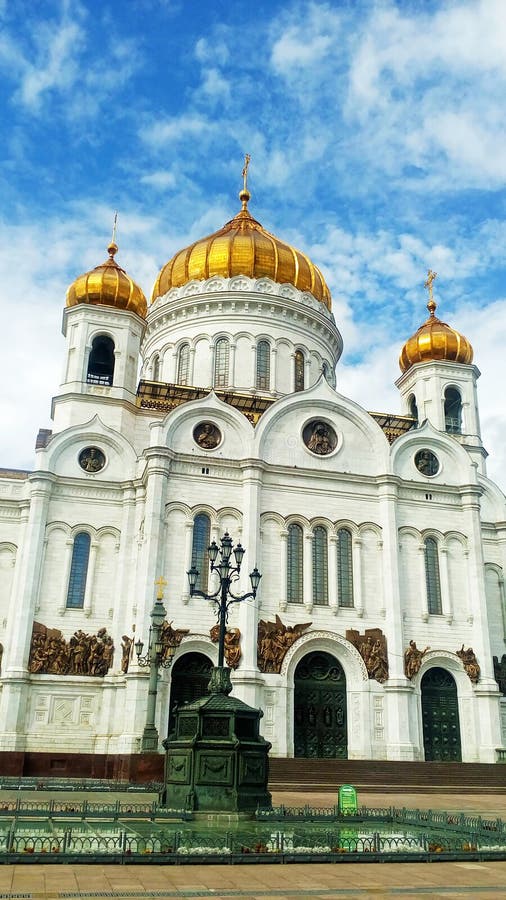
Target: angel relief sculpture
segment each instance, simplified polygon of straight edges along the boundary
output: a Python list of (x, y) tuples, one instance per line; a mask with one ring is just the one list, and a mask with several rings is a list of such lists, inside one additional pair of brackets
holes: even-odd
[(257, 655), (258, 667), (261, 672), (279, 674), (286, 653), (295, 641), (311, 626), (312, 622), (289, 626), (285, 626), (277, 614), (276, 621), (272, 622), (260, 620), (258, 626), (258, 636)]
[[(237, 628), (227, 628), (225, 632), (225, 641), (224, 648), (225, 660), (228, 667), (235, 670), (239, 665), (242, 656), (240, 643), (241, 639), (241, 631)], [(217, 624), (210, 629), (210, 636), (213, 643), (218, 643), (220, 626)]]

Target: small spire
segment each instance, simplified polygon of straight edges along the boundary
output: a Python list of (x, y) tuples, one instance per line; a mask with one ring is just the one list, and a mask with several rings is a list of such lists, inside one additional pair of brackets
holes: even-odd
[(437, 276), (437, 274), (429, 268), (426, 281), (424, 283), (424, 287), (428, 289), (429, 293), (429, 300), (427, 304), (427, 308), (429, 311), (431, 319), (434, 316), (437, 305), (433, 297), (433, 283)]
[(243, 181), (243, 189), (240, 191), (239, 198), (241, 201), (243, 210), (247, 210), (247, 204), (250, 199), (251, 195), (247, 187), (247, 179), (248, 169), (251, 159), (250, 154), (245, 154), (245, 159), (244, 166), (242, 171)]
[(116, 236), (117, 220), (118, 214), (115, 210), (113, 225), (112, 236), (111, 241), (107, 249), (111, 260), (113, 259), (115, 255), (118, 250), (118, 247), (116, 243)]

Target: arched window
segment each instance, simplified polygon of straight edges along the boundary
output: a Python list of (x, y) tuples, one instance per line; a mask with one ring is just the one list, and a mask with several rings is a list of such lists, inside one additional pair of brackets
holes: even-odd
[(305, 384), (305, 374), (304, 370), (305, 366), (305, 360), (303, 352), (300, 350), (296, 350), (294, 357), (294, 391), (296, 392), (304, 390)]
[(418, 425), (418, 410), (415, 396), (411, 395), (408, 401), (409, 415), (415, 419)]
[(322, 370), (325, 378), (328, 383), (331, 387), (335, 389), (336, 385), (336, 380), (335, 371), (330, 364), (325, 360), (322, 365)]
[(99, 385), (109, 386), (113, 384), (114, 367), (115, 362), (114, 353), (114, 342), (110, 337), (102, 335), (93, 339), (91, 351), (89, 356), (87, 374), (87, 383)]
[(176, 383), (180, 385), (187, 385), (189, 377), (190, 345), (186, 343), (180, 346), (178, 353), (177, 376)]
[(228, 386), (229, 378), (229, 364), (230, 348), (229, 341), (225, 338), (221, 338), (216, 342), (215, 349), (214, 374), (214, 386), (219, 388)]
[(291, 524), (288, 528), (287, 553), (287, 601), (294, 603), (303, 603), (303, 532), (301, 527), (297, 524)]
[(445, 420), (445, 430), (449, 433), (461, 433), (462, 429), (462, 402), (460, 393), (457, 389), (450, 387), (445, 390), (444, 408)]
[(338, 568), (337, 576), (338, 580), (338, 598), (339, 606), (344, 607), (353, 607), (354, 603), (353, 598), (353, 574), (352, 551), (352, 536), (350, 531), (345, 528), (340, 528), (337, 533), (337, 546)]
[(84, 601), (86, 585), (91, 540), (88, 532), (79, 532), (74, 539), (66, 603), (66, 608), (82, 609), (84, 605)]
[(425, 540), (424, 544), (426, 583), (428, 612), (433, 615), (442, 615), (442, 610), (441, 592), (438, 555), (438, 548), (436, 540), (430, 537)]
[(209, 571), (209, 561), (208, 550), (210, 543), (210, 520), (208, 515), (204, 514), (198, 514), (194, 520), (191, 564), (198, 570), (199, 575), (196, 586), (199, 590), (207, 591)]
[(264, 339), (258, 342), (256, 350), (256, 388), (262, 390), (270, 390), (270, 343)]
[(152, 381), (160, 381), (160, 359), (158, 354), (155, 354), (152, 364)]
[(318, 526), (314, 529), (313, 538), (313, 603), (316, 605), (328, 605), (328, 551), (327, 532), (324, 527)]

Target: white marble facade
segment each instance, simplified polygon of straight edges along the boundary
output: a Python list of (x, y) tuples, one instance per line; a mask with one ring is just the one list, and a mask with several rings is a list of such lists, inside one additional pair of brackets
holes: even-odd
[[(447, 670), (457, 688), (463, 761), (494, 762), (503, 743), (501, 701), (491, 658), (506, 653), (503, 582), (506, 559), (506, 507), (504, 495), (487, 479), (479, 429), (475, 366), (442, 360), (416, 364), (398, 380), (401, 414), (408, 415), (415, 396), (421, 423), (389, 444), (378, 423), (354, 401), (340, 395), (332, 385), (343, 343), (333, 319), (323, 304), (292, 286), (244, 276), (193, 281), (155, 300), (145, 321), (133, 311), (81, 304), (65, 310), (64, 378), (53, 403), (54, 433), (37, 454), (31, 474), (0, 471), (0, 641), (3, 646), (0, 704), (0, 750), (112, 753), (138, 753), (147, 704), (148, 675), (131, 660), (127, 675), (121, 671), (122, 635), (147, 636), (156, 578), (166, 578), (165, 604), (174, 627), (189, 629), (175, 656), (198, 651), (216, 663), (217, 651), (208, 633), (216, 618), (210, 605), (189, 595), (186, 572), (191, 564), (194, 517), (203, 512), (210, 517), (212, 538), (227, 530), (246, 547), (242, 588), (248, 590), (247, 574), (256, 563), (263, 575), (258, 598), (235, 607), (230, 623), (242, 632), (242, 661), (232, 678), (237, 696), (264, 709), (263, 730), (277, 756), (294, 754), (294, 673), (303, 655), (321, 649), (339, 660), (346, 677), (349, 758), (424, 759), (420, 682), (431, 666)], [(117, 648), (107, 676), (28, 674), (28, 656), (34, 620), (61, 631), (68, 641), (77, 630), (92, 634), (105, 627)], [(144, 379), (177, 383), (179, 354), (186, 344), (188, 385), (210, 390), (168, 413), (136, 404), (138, 367)], [(280, 674), (261, 673), (257, 667), (257, 624), (279, 615), (287, 626), (310, 621), (312, 626), (287, 651)], [(229, 340), (228, 389), (273, 400), (256, 425), (212, 391), (216, 345), (221, 337)], [(381, 628), (388, 644), (389, 678), (382, 684), (368, 676), (362, 657), (346, 638), (347, 629)], [(114, 343), (115, 364), (113, 386), (87, 383), (85, 367), (96, 335), (108, 335)], [(83, 607), (66, 606), (75, 535), (84, 532), (91, 538)], [(301, 602), (291, 602), (287, 594), (287, 534), (294, 522), (304, 533)], [(336, 575), (338, 531), (345, 527), (352, 538), (353, 605), (340, 605)], [(328, 604), (314, 602), (312, 571), (315, 530), (320, 525), (328, 535)], [(435, 538), (439, 562), (441, 610), (434, 614), (428, 605), (424, 550), (427, 537)], [(313, 419), (329, 424), (337, 436), (337, 444), (326, 456), (312, 454), (303, 441), (304, 428)], [(443, 400), (448, 385), (458, 388), (462, 398), (462, 433), (446, 433)], [(162, 671), (156, 720), (161, 737), (166, 735), (172, 670)], [(404, 674), (404, 653), (411, 640), (427, 648), (420, 671), (410, 680)], [(192, 437), (195, 426), (212, 421), (223, 437), (215, 449), (202, 449)], [(259, 341), (268, 342), (269, 386), (256, 386), (256, 355)], [(472, 646), (482, 671), (478, 683), (472, 683), (455, 651)], [(106, 460), (101, 471), (84, 472), (78, 456), (88, 446), (100, 448)], [(436, 475), (422, 474), (413, 463), (418, 450), (431, 450), (440, 462)], [(302, 352), (305, 390), (294, 391), (295, 354)]]

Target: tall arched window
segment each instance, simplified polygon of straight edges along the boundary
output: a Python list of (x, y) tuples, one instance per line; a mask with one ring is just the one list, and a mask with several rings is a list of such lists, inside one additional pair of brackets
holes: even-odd
[(258, 342), (256, 350), (256, 388), (262, 390), (270, 390), (270, 343), (264, 339)]
[(181, 345), (178, 352), (177, 375), (176, 383), (180, 385), (187, 385), (189, 377), (190, 345), (187, 343)]
[(333, 367), (325, 360), (322, 365), (322, 370), (325, 378), (328, 383), (331, 387), (335, 389), (336, 385), (336, 380), (335, 371)]
[(114, 353), (114, 342), (109, 336), (102, 335), (94, 338), (88, 361), (87, 378), (87, 383), (108, 386), (113, 385), (114, 366), (115, 362)]
[(303, 532), (301, 527), (297, 524), (291, 524), (288, 528), (287, 551), (287, 601), (294, 603), (303, 603)]
[(84, 601), (91, 541), (90, 536), (87, 532), (80, 532), (75, 535), (72, 553), (72, 558), (67, 593), (66, 608), (82, 609), (84, 605)]
[(155, 354), (152, 364), (152, 381), (160, 381), (160, 362), (159, 355)]
[(337, 533), (337, 546), (338, 568), (337, 576), (338, 580), (338, 602), (341, 607), (353, 607), (354, 603), (353, 598), (353, 573), (352, 550), (352, 536), (350, 531), (345, 528), (340, 528)]
[(411, 395), (408, 401), (409, 415), (415, 419), (418, 425), (418, 410), (415, 396)]
[(438, 556), (438, 548), (437, 541), (433, 538), (429, 537), (424, 541), (425, 565), (427, 597), (428, 610), (429, 614), (438, 615), (442, 615), (442, 608), (440, 578)]
[(199, 571), (199, 576), (196, 585), (197, 588), (203, 591), (207, 591), (209, 571), (209, 559), (208, 550), (210, 543), (210, 520), (208, 515), (204, 514), (198, 514), (194, 520), (191, 564)]
[(462, 402), (460, 393), (456, 388), (448, 387), (445, 391), (444, 405), (445, 423), (445, 430), (449, 433), (461, 433), (462, 429)]
[(305, 360), (303, 352), (300, 350), (296, 350), (294, 357), (294, 391), (296, 392), (304, 390), (305, 384), (305, 374), (304, 370), (305, 366)]
[(230, 347), (228, 339), (224, 338), (220, 338), (216, 343), (215, 348), (214, 373), (214, 387), (227, 387), (229, 382), (229, 365)]
[(325, 528), (321, 526), (317, 526), (314, 530), (313, 537), (313, 603), (316, 605), (328, 605), (328, 551), (327, 532)]

